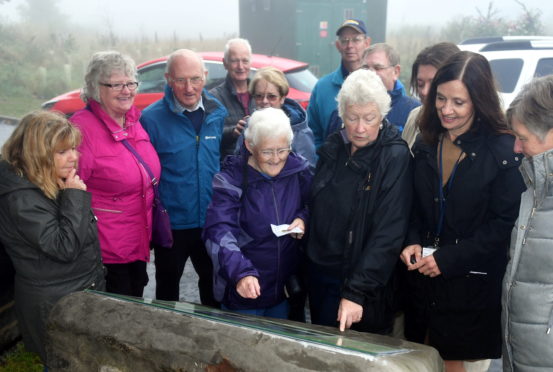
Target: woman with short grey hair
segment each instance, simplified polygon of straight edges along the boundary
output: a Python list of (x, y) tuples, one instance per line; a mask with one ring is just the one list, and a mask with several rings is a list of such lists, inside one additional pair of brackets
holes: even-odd
[(214, 176), (212, 202), (208, 208), (203, 233), (203, 238), (214, 267), (214, 295), (216, 300), (221, 301), (223, 308), (246, 314), (287, 319), (289, 310), (289, 297), (295, 295), (290, 286), (285, 290), (286, 283), (293, 275), (297, 274), (301, 256), (299, 240), (303, 238), (308, 220), (307, 203), (312, 178), (307, 161), (291, 152), (292, 130), (287, 116), (281, 109), (267, 108), (253, 113), (245, 133), (245, 145), (240, 154), (226, 157), (221, 171)]
[(330, 135), (325, 143), (319, 150), (319, 160), (313, 182), (310, 209), (311, 216), (309, 241), (307, 245), (308, 267), (308, 291), (312, 323), (339, 327), (341, 331), (351, 327), (355, 330), (383, 334), (391, 334), (395, 309), (393, 305), (395, 269), (408, 225), (412, 194), (412, 178), (410, 153), (398, 130), (384, 118), (390, 108), (390, 98), (381, 80), (375, 72), (367, 70), (357, 70), (347, 77), (337, 98), (339, 114), (343, 121), (344, 128)]
[(550, 333), (553, 323), (553, 300), (550, 295), (553, 291), (553, 232), (551, 228), (553, 209), (553, 164), (551, 160), (553, 156), (553, 76), (546, 76), (532, 81), (526, 85), (511, 104), (507, 112), (508, 122), (516, 136), (514, 148), (516, 152), (522, 152), (525, 156), (520, 167), (527, 189), (522, 195), (518, 219), (513, 230), (509, 255), (510, 259), (503, 280), (502, 303), (503, 367), (506, 372), (520, 371), (553, 370), (553, 339)]
[(92, 207), (98, 219), (98, 229), (103, 261), (107, 269), (106, 286), (107, 291), (131, 296), (142, 297), (143, 289), (148, 281), (146, 265), (150, 257), (150, 243), (152, 228), (153, 182), (159, 179), (161, 171), (159, 160), (147, 134), (139, 122), (141, 112), (133, 105), (138, 86), (135, 64), (131, 58), (115, 51), (102, 51), (94, 54), (88, 66), (82, 96), (87, 105), (85, 109), (76, 112), (69, 120), (82, 131), (83, 140), (78, 149), (81, 155), (78, 173), (92, 194)]
[(349, 81), (348, 84), (344, 84), (338, 94), (336, 99), (338, 103), (338, 112), (343, 121), (347, 111), (348, 106), (355, 105), (362, 105), (370, 103), (374, 103), (383, 117), (387, 115), (391, 107), (391, 99), (384, 87), (381, 80), (375, 79), (376, 73), (370, 70), (358, 70), (355, 74), (355, 78)]

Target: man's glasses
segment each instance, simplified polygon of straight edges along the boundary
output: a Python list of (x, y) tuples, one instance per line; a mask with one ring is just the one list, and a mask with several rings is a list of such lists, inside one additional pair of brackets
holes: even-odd
[(187, 83), (193, 86), (198, 86), (204, 81), (203, 77), (199, 76), (194, 76), (196, 77), (188, 78), (171, 78), (171, 79), (175, 84), (179, 86), (184, 87)]
[(356, 36), (352, 38), (339, 38), (338, 41), (339, 41), (341, 45), (346, 45), (351, 42), (351, 43), (356, 45), (360, 43), (365, 40), (365, 37), (363, 36)]
[(377, 72), (382, 71), (386, 69), (395, 67), (395, 65), (386, 65), (388, 66), (380, 65), (376, 65), (372, 66), (366, 65), (364, 65), (360, 68), (367, 70), (371, 70)]
[(129, 82), (127, 83), (117, 83), (113, 84), (107, 83), (100, 83), (100, 85), (108, 87), (116, 91), (122, 91), (124, 87), (128, 88), (131, 92), (132, 91), (136, 90), (140, 83), (136, 82)]

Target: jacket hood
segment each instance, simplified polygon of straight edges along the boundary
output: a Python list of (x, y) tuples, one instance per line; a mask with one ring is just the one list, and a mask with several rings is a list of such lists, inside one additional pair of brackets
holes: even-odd
[[(221, 172), (227, 174), (230, 178), (232, 183), (237, 186), (242, 185), (243, 176), (245, 167), (248, 171), (248, 181), (249, 183), (268, 180), (265, 176), (258, 171), (247, 165), (247, 160), (251, 155), (248, 151), (245, 146), (241, 146), (239, 155), (232, 155), (226, 157), (223, 163)], [(274, 179), (282, 178), (300, 172), (309, 168), (309, 164), (306, 159), (291, 152), (288, 157), (283, 169), (281, 171)]]
[(295, 129), (294, 127), (299, 126), (306, 126), (307, 124), (306, 116), (306, 112), (300, 104), (293, 100), (289, 98), (285, 98), (284, 105), (283, 103), (282, 109), (290, 119), (291, 126)]
[(24, 177), (21, 177), (16, 174), (12, 166), (4, 160), (0, 160), (0, 197), (8, 194), (14, 191), (24, 189), (39, 189), (37, 186)]

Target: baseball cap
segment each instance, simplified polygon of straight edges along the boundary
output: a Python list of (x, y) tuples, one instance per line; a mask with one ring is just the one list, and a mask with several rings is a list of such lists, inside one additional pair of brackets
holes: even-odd
[(343, 28), (349, 27), (365, 35), (367, 34), (366, 26), (365, 25), (363, 21), (356, 19), (346, 19), (338, 29), (336, 32), (336, 35), (340, 35), (339, 34)]

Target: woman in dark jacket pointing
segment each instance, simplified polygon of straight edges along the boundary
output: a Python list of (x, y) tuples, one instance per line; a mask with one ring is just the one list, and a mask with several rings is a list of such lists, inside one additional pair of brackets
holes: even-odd
[(338, 96), (339, 114), (343, 121), (345, 128), (331, 135), (319, 150), (319, 158), (313, 183), (312, 194), (310, 232), (307, 251), (309, 261), (308, 288), (312, 322), (316, 324), (339, 326), (342, 331), (356, 323), (353, 328), (357, 330), (386, 334), (391, 332), (394, 313), (393, 308), (391, 281), (408, 225), (412, 191), (411, 156), (407, 146), (394, 126), (384, 119), (390, 107), (390, 98), (380, 78), (372, 71), (358, 70), (348, 76)]
[(44, 340), (46, 332), (46, 323), (51, 307), (62, 297), (72, 292), (88, 288), (104, 290), (105, 286), (95, 219), (91, 209), (91, 196), (86, 190), (86, 186), (76, 174), (78, 155), (75, 148), (80, 142), (80, 132), (75, 128), (60, 114), (43, 111), (26, 115), (2, 148), (2, 159), (0, 163), (0, 239), (12, 261), (15, 269), (15, 309), (24, 343), (28, 350), (39, 353), (46, 364), (46, 358)]

